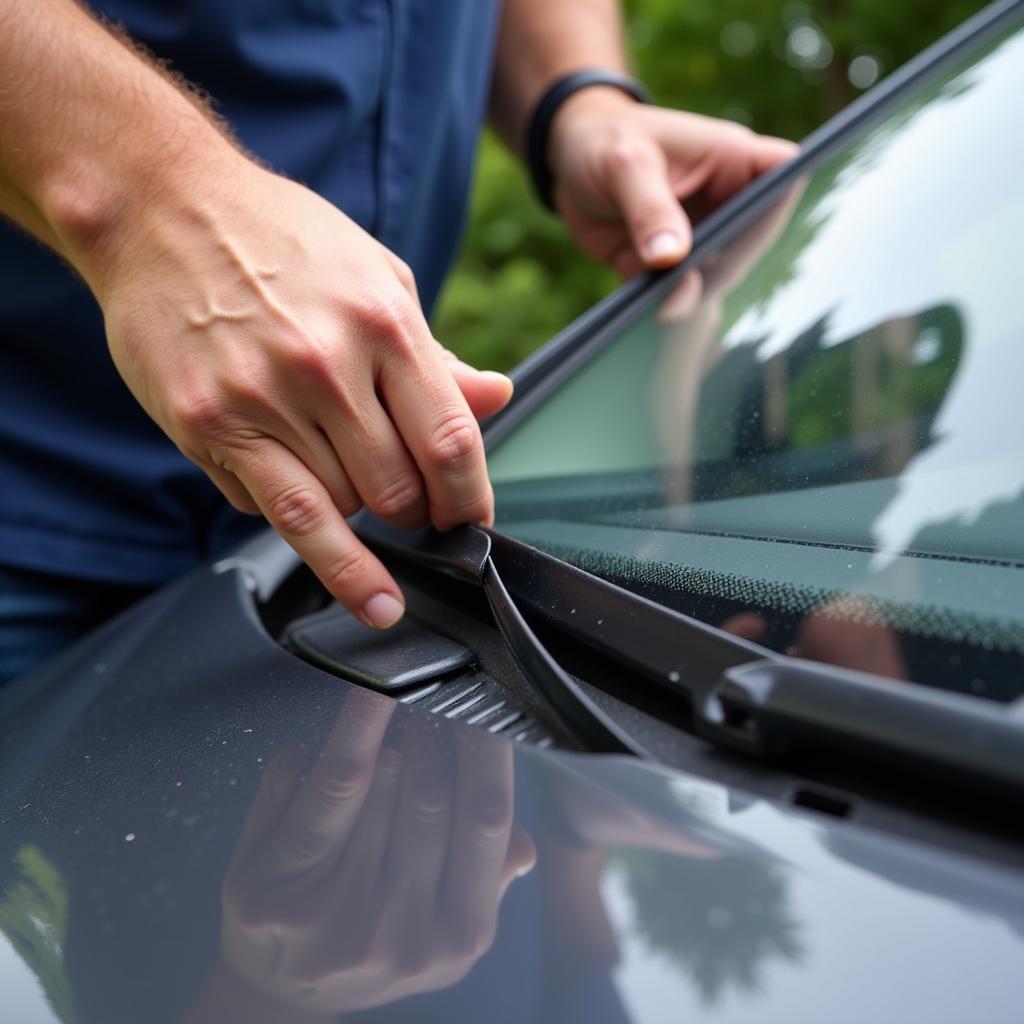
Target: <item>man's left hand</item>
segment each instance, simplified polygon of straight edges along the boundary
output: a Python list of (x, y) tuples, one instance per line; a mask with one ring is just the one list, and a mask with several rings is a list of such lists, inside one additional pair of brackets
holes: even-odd
[(572, 96), (557, 113), (552, 129), (548, 155), (555, 180), (555, 203), (572, 235), (584, 251), (630, 278), (645, 269), (670, 267), (688, 255), (692, 241), (692, 225), (763, 172), (795, 155), (797, 147), (787, 140), (758, 135), (736, 123), (637, 103), (614, 88), (592, 87)]

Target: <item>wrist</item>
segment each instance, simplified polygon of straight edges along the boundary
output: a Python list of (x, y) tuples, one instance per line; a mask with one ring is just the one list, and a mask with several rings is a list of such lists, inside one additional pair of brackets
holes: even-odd
[[(555, 81), (539, 100), (527, 128), (525, 142), (526, 161), (538, 196), (545, 205), (554, 210), (553, 195), (557, 164), (565, 147), (562, 143), (570, 127), (583, 118), (592, 117), (594, 111), (622, 113), (621, 100), (632, 104), (649, 102), (649, 95), (639, 82), (617, 72), (594, 68), (572, 72)], [(556, 121), (560, 127), (555, 130)]]
[(547, 156), (553, 167), (557, 155), (561, 138), (572, 134), (575, 125), (608, 115), (616, 115), (627, 109), (635, 109), (637, 101), (617, 87), (604, 85), (594, 85), (576, 92), (564, 102), (553, 117), (548, 140)]
[(556, 181), (566, 154), (574, 146), (573, 139), (595, 127), (598, 122), (609, 116), (618, 116), (627, 110), (635, 110), (638, 101), (614, 86), (591, 86), (572, 95), (562, 105), (552, 120), (547, 147), (547, 159)]
[(41, 176), (37, 202), (53, 236), (56, 250), (77, 270), (98, 298), (131, 252), (133, 240), (145, 235), (149, 227), (169, 217), (180, 216), (187, 206), (226, 179), (234, 166), (250, 163), (203, 114), (184, 101), (183, 108), (163, 117), (147, 131), (133, 134), (129, 148), (106, 144), (86, 152), (79, 152)]

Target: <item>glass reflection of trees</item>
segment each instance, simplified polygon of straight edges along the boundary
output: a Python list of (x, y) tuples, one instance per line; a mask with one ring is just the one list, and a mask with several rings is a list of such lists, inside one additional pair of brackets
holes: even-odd
[(663, 956), (691, 983), (704, 1005), (714, 1005), (731, 990), (738, 994), (755, 994), (763, 987), (767, 970), (774, 963), (798, 964), (804, 955), (799, 926), (789, 906), (785, 867), (737, 853), (712, 860), (685, 862), (659, 851), (629, 849), (616, 856), (633, 902), (636, 929), (649, 949)]
[[(815, 323), (783, 349), (761, 360), (759, 339), (723, 351), (701, 390), (699, 405), (693, 410), (695, 451), (677, 463), (679, 473), (693, 475), (685, 489), (697, 501), (895, 475), (931, 441), (930, 426), (953, 381), (964, 352), (965, 332), (961, 314), (953, 305), (944, 305), (887, 319), (856, 336), (838, 341), (831, 338), (827, 317)], [(714, 451), (715, 458), (701, 459), (702, 449)]]

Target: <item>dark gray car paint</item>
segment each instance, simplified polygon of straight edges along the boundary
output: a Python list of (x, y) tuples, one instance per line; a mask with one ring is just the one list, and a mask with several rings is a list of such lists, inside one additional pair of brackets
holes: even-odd
[[(694, 777), (628, 760), (515, 747), (513, 751), (515, 820), (537, 846), (537, 867), (507, 889), (493, 945), (474, 950), (462, 981), (367, 1011), (368, 1018), (393, 1020), (949, 1020), (1018, 1020), (1024, 989), (1024, 874), (746, 798)], [(12, 688), (0, 709), (0, 771), (4, 780), (0, 820), (0, 921), (26, 885), (26, 849), (53, 867), (67, 896), (66, 932), (50, 936), (52, 958), (31, 954), (45, 990), (8, 943), (0, 939), (5, 1021), (180, 1021), (219, 954), (221, 888), (266, 766), (284, 747), (298, 747), (309, 771), (339, 720), (389, 702), (293, 658), (266, 634), (256, 613), (253, 591), (273, 582), (257, 578), (276, 556), (279, 576), (292, 562), (268, 540), (253, 548), (259, 557), (201, 570), (148, 600)], [(397, 704), (383, 746), (415, 749), (424, 764), (507, 758), (508, 740)], [(393, 880), (377, 901), (331, 908), (335, 928), (314, 943), (325, 978), (353, 953), (344, 936), (362, 933), (416, 868), (418, 850), (386, 850)], [(565, 949), (565, 907), (550, 895), (574, 886), (565, 864), (598, 865), (588, 908), (603, 907), (608, 939), (580, 963)], [(421, 930), (446, 945), (437, 910), (402, 908), (403, 935)], [(326, 870), (314, 904), (328, 906), (336, 873)], [(583, 948), (592, 918), (568, 923)], [(225, 1023), (252, 1019), (242, 1010), (221, 1015)], [(666, 801), (673, 807), (674, 830), (665, 829)], [(363, 819), (342, 846), (359, 843)]]

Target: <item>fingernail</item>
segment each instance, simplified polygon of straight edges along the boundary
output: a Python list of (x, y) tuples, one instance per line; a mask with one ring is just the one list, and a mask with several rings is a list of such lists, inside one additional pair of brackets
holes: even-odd
[(644, 258), (649, 261), (663, 260), (669, 258), (681, 258), (683, 254), (683, 248), (681, 238), (673, 231), (663, 231), (656, 235), (647, 242), (644, 251)]
[(363, 615), (366, 622), (375, 629), (386, 629), (397, 624), (404, 615), (405, 609), (401, 602), (389, 593), (382, 592), (375, 595), (368, 600), (363, 607)]

